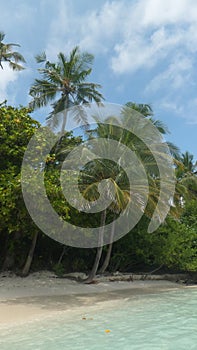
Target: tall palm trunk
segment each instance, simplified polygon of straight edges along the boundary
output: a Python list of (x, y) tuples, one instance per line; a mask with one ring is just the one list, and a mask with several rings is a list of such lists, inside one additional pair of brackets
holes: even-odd
[(63, 136), (65, 132), (65, 129), (67, 121), (67, 112), (69, 111), (65, 110), (64, 111), (63, 116), (63, 120), (61, 128), (61, 136)]
[(61, 140), (62, 138), (65, 133), (65, 129), (67, 121), (68, 105), (68, 98), (66, 98), (65, 108), (64, 111), (62, 111), (63, 116), (61, 128), (59, 140), (57, 142), (55, 149), (55, 153), (59, 152), (58, 151), (59, 146), (60, 148)]
[(109, 243), (108, 248), (105, 259), (102, 266), (99, 271), (102, 275), (105, 272), (109, 265), (112, 251), (113, 244), (113, 240), (115, 231), (115, 221), (113, 221), (112, 226), (110, 238), (110, 245)]
[(103, 249), (102, 242), (103, 244), (103, 238), (104, 228), (106, 217), (106, 210), (104, 210), (101, 215), (101, 225), (99, 233), (99, 246), (97, 249), (97, 251), (94, 263), (91, 271), (88, 277), (84, 282), (84, 283), (88, 284), (92, 282), (96, 275), (98, 268), (102, 253)]
[(64, 134), (65, 130), (65, 128), (67, 120), (67, 112), (65, 112), (63, 118), (63, 120), (61, 128), (60, 136), (56, 144), (55, 151), (55, 153), (58, 153), (58, 149), (60, 148), (62, 138)]
[(27, 257), (25, 264), (22, 271), (22, 276), (24, 276), (24, 277), (28, 275), (30, 270), (33, 258), (36, 245), (38, 236), (38, 231), (36, 231), (36, 232), (33, 236), (31, 245), (28, 256)]

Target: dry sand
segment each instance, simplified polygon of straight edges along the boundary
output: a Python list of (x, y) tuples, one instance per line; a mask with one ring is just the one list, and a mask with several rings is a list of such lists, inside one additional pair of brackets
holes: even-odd
[(120, 282), (101, 281), (97, 284), (86, 285), (73, 280), (56, 278), (54, 274), (48, 271), (44, 272), (35, 273), (23, 278), (13, 275), (0, 274), (0, 326), (12, 325), (44, 318), (45, 317), (50, 317), (60, 312), (73, 312), (73, 310), (81, 310), (81, 315), (87, 307), (91, 307), (103, 303), (110, 302), (110, 300), (117, 301), (125, 297), (132, 297), (132, 295), (157, 292), (172, 289), (184, 288), (184, 286), (172, 282), (164, 281), (140, 281)]

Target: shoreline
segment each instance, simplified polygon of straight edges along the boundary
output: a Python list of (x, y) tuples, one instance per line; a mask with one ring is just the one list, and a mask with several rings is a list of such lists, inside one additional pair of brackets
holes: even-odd
[(5, 275), (0, 274), (0, 327), (8, 327), (38, 320), (45, 318), (52, 317), (60, 313), (65, 312), (70, 316), (74, 312), (83, 314), (87, 309), (98, 306), (102, 307), (103, 303), (108, 304), (120, 301), (126, 298), (136, 297), (140, 295), (164, 292), (171, 290), (185, 289), (190, 287), (196, 288), (197, 286), (188, 286), (165, 280), (137, 280), (117, 281), (108, 279), (102, 280), (96, 279), (100, 283), (87, 285), (68, 278), (55, 278), (54, 274), (44, 270), (43, 272), (30, 274), (27, 278), (22, 278), (14, 275), (2, 277)]

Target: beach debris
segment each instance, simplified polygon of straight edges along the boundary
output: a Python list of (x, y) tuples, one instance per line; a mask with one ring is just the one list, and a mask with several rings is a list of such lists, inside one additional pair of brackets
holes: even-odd
[(85, 273), (77, 272), (71, 272), (73, 273), (68, 273), (63, 275), (64, 278), (67, 278), (73, 280), (81, 281), (87, 278), (87, 275)]
[(107, 330), (106, 328), (105, 333), (110, 333), (111, 332), (108, 328)]
[(100, 282), (97, 280), (93, 280), (89, 282), (86, 283), (86, 280), (84, 280), (84, 283), (89, 284), (98, 284)]

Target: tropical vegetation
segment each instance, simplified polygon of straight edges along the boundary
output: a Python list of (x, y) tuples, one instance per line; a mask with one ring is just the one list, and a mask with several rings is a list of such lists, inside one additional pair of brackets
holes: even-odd
[[(36, 56), (37, 63), (43, 66), (37, 70), (42, 78), (36, 78), (30, 89), (31, 102), (29, 106), (17, 108), (2, 102), (0, 106), (0, 223), (0, 270), (12, 270), (25, 277), (31, 271), (42, 269), (52, 269), (59, 276), (69, 272), (80, 271), (85, 272), (88, 276), (85, 282), (90, 284), (97, 274), (117, 271), (128, 272), (151, 270), (161, 268), (166, 271), (197, 271), (197, 164), (189, 150), (182, 154), (176, 145), (168, 143), (176, 176), (176, 184), (175, 195), (171, 202), (171, 209), (165, 221), (154, 233), (147, 233), (147, 228), (158, 201), (160, 189), (159, 171), (153, 155), (144, 142), (133, 133), (122, 129), (120, 121), (113, 122), (115, 117), (111, 116), (102, 123), (95, 120), (94, 126), (88, 126), (86, 114), (83, 107), (92, 102), (102, 106), (103, 97), (100, 84), (89, 82), (94, 57), (90, 54), (81, 52), (79, 47), (75, 47), (68, 56), (61, 52), (57, 55), (57, 62), (48, 61), (45, 53)], [(90, 227), (100, 227), (99, 238), (101, 243), (98, 248), (76, 248), (62, 244), (43, 233), (32, 220), (25, 205), (21, 185), (21, 167), (30, 138), (41, 128), (39, 122), (32, 117), (32, 111), (51, 104), (51, 111), (47, 119), (48, 123), (44, 130), (50, 137), (50, 143), (54, 138), (54, 144), (46, 158), (45, 166), (39, 162), (36, 152), (31, 168), (37, 176), (43, 171), (46, 193), (54, 209), (62, 219), (77, 226)], [(79, 189), (84, 198), (90, 202), (99, 199), (99, 182), (106, 180), (106, 198), (111, 200), (109, 207), (97, 213), (91, 214), (80, 212), (66, 200), (61, 187), (60, 172), (66, 156), (76, 147), (97, 138), (116, 141), (130, 148), (142, 162), (147, 176), (149, 188), (147, 203), (143, 202), (144, 188), (140, 189), (141, 198), (131, 191), (125, 169), (130, 169), (133, 164), (124, 164), (125, 168), (121, 166), (122, 156), (116, 164), (108, 159), (95, 159), (79, 169), (80, 173), (78, 180)], [(125, 236), (114, 242), (115, 220), (132, 200), (143, 212), (141, 218), (135, 227)], [(168, 129), (162, 122), (154, 118), (154, 114), (150, 105), (128, 102), (122, 111), (125, 124), (130, 117), (128, 110), (134, 110), (152, 123), (162, 135), (166, 135)], [(0, 67), (3, 68), (4, 63), (8, 62), (12, 69), (23, 70), (20, 64), (25, 62), (23, 56), (12, 50), (18, 44), (4, 44), (5, 34), (0, 33)], [(83, 129), (83, 133), (66, 131), (68, 118), (73, 118), (87, 127)], [(103, 234), (103, 225), (114, 222), (111, 228), (109, 245), (102, 246)], [(29, 194), (39, 192), (39, 187), (33, 179), (29, 183)], [(43, 203), (38, 201), (37, 208), (42, 215)], [(89, 150), (89, 154), (94, 153), (93, 145)], [(43, 139), (43, 148), (47, 143), (47, 139)], [(68, 113), (72, 106), (74, 113)], [(100, 147), (107, 149), (104, 143)], [(112, 196), (111, 187), (115, 190)]]

